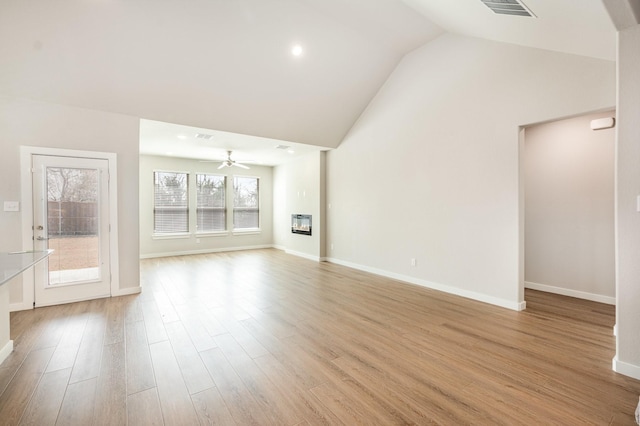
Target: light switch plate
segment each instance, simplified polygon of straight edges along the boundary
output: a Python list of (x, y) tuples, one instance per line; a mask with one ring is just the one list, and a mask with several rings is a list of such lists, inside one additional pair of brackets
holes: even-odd
[(17, 212), (20, 210), (19, 205), (19, 201), (4, 201), (4, 211), (7, 212)]

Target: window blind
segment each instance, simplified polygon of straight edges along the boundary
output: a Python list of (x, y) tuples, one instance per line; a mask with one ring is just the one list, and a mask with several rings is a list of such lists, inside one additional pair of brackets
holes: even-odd
[(186, 173), (170, 172), (154, 172), (154, 233), (181, 233), (189, 231), (188, 190), (188, 177)]
[(226, 230), (226, 176), (203, 174), (196, 174), (197, 200), (196, 219), (198, 232), (209, 232), (222, 231)]
[(234, 229), (258, 229), (260, 224), (259, 217), (259, 179), (254, 177), (236, 177), (234, 179), (234, 208), (233, 215)]

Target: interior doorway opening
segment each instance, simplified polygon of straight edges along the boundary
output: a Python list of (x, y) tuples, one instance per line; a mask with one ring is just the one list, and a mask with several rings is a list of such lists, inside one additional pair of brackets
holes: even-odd
[(522, 205), (521, 224), (521, 264), (522, 296), (524, 301), (524, 288), (549, 292), (577, 298), (615, 305), (615, 236), (614, 232), (615, 170), (615, 128), (609, 127), (593, 130), (591, 122), (607, 118), (616, 118), (614, 109), (595, 113), (527, 126), (521, 130), (521, 201)]

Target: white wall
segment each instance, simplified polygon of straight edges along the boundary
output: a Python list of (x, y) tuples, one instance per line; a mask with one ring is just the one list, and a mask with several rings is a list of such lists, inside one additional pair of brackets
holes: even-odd
[[(323, 199), (325, 191), (325, 152), (316, 152), (274, 168), (274, 245), (288, 252), (312, 259), (319, 260), (325, 256), (324, 249), (324, 237), (325, 233), (324, 222), (325, 213)], [(312, 214), (312, 236), (291, 233), (291, 214)]]
[[(515, 309), (523, 308), (520, 260), (519, 126), (611, 107), (615, 105), (615, 63), (611, 62), (452, 35), (444, 35), (405, 57), (338, 148), (327, 155), (327, 203), (333, 206), (328, 212), (327, 241), (331, 260)], [(411, 266), (410, 258), (416, 258), (416, 267)]]
[[(118, 200), (119, 250), (120, 289), (139, 287), (137, 199), (139, 120), (134, 117), (45, 103), (22, 100), (0, 96), (0, 141), (2, 148), (0, 159), (0, 200), (20, 200), (20, 145), (92, 151), (111, 152), (117, 153), (118, 177)], [(21, 213), (0, 212), (0, 252), (20, 250), (24, 247), (22, 232)], [(22, 302), (22, 281), (16, 278), (11, 285), (11, 304)]]
[(591, 120), (606, 117), (615, 117), (614, 111), (596, 113), (527, 127), (525, 131), (525, 277), (526, 287), (607, 303), (615, 305), (614, 179), (615, 129), (591, 130), (590, 125)]
[(616, 219), (617, 257), (616, 272), (617, 278), (616, 299), (617, 350), (613, 365), (615, 370), (640, 380), (640, 292), (640, 214), (637, 209), (637, 198), (640, 193), (640, 123), (640, 78), (640, 26), (637, 25), (619, 32), (618, 45), (618, 102), (617, 111), (619, 122), (617, 129), (617, 148), (616, 159), (617, 163), (616, 186)]
[[(140, 207), (140, 258), (211, 252), (224, 250), (271, 247), (273, 239), (273, 200), (273, 168), (254, 165), (248, 170), (237, 168), (227, 168), (217, 171), (218, 163), (204, 163), (197, 160), (144, 155), (140, 157), (140, 199), (135, 201)], [(234, 175), (260, 177), (260, 233), (234, 234), (231, 229), (225, 236), (197, 236), (193, 225), (188, 238), (160, 239), (153, 239), (153, 174), (154, 170), (199, 173), (206, 173), (227, 175), (230, 181)]]

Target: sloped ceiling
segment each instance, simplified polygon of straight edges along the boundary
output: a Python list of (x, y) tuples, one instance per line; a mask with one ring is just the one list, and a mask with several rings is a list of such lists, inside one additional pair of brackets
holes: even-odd
[[(4, 94), (132, 115), (147, 119), (329, 147), (336, 147), (404, 54), (438, 36), (443, 30), (399, 0), (375, 0), (375, 7), (367, 0), (63, 0), (1, 0), (0, 5), (0, 94)], [(294, 57), (290, 50), (296, 42), (305, 49), (300, 57)]]
[[(505, 42), (613, 60), (615, 53), (615, 30), (601, 0), (523, 0), (538, 18), (496, 16), (478, 0), (134, 0), (1, 0), (0, 5), (0, 94), (132, 115), (145, 119), (333, 148), (337, 146), (403, 56), (446, 31)], [(298, 42), (305, 49), (300, 57), (291, 56), (291, 47)]]
[[(602, 0), (521, 0), (534, 14), (537, 18), (497, 15), (479, 0), (457, 0), (453, 1), (431, 0), (403, 0), (409, 5), (449, 32), (503, 42), (615, 61), (616, 45), (616, 31)], [(622, 3), (627, 0), (610, 0)]]

